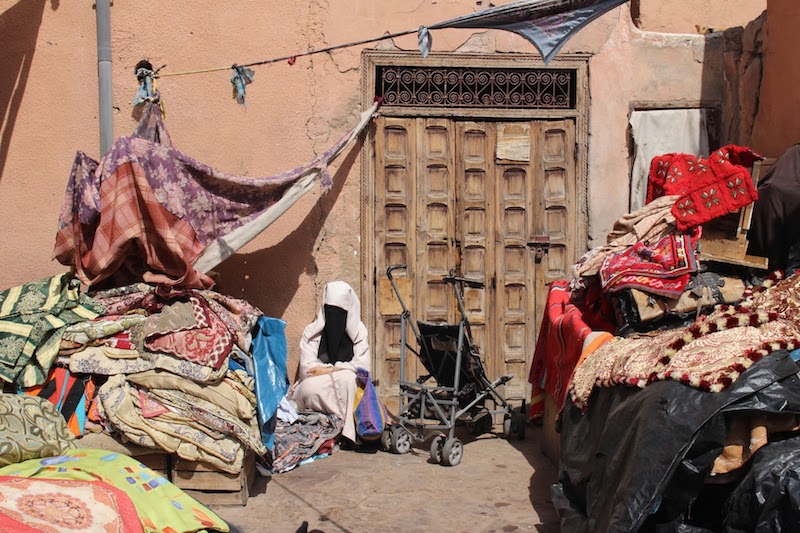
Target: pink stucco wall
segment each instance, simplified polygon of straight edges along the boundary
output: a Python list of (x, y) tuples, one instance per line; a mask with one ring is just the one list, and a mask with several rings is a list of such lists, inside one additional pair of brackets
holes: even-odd
[(753, 131), (753, 140), (752, 145), (766, 155), (777, 158), (790, 146), (800, 142), (800, 90), (800, 61), (798, 61), (798, 51), (800, 47), (800, 37), (798, 33), (800, 26), (800, 8), (795, 0), (769, 0), (769, 9), (767, 15), (763, 53), (763, 77), (758, 102), (758, 111)]
[(715, 30), (722, 30), (732, 27), (745, 25), (747, 21), (755, 19), (766, 9), (767, 0), (694, 0), (689, 3), (658, 0), (631, 0), (634, 13), (638, 13), (637, 20), (638, 27), (646, 31), (680, 33), (698, 33), (698, 26), (702, 31)]
[[(65, 270), (51, 259), (55, 230), (67, 178), (76, 149), (98, 157), (95, 14), (91, 3), (53, 0), (1, 0), (0, 5), (0, 185), (0, 243), (0, 289)], [(484, 2), (461, 0), (375, 2), (371, 0), (332, 0), (323, 4), (309, 0), (265, 4), (256, 0), (243, 0), (223, 6), (210, 0), (173, 0), (169, 2), (115, 2), (112, 11), (113, 79), (116, 135), (128, 134), (134, 125), (129, 109), (137, 87), (132, 67), (144, 57), (167, 72), (243, 63), (417, 27), (479, 9)], [(267, 175), (292, 168), (324, 150), (356, 120), (361, 96), (360, 48), (356, 48), (257, 68), (255, 83), (248, 87), (248, 109), (231, 100), (230, 71), (160, 79), (159, 86), (166, 103), (168, 126), (177, 147), (206, 163), (234, 174)], [(641, 31), (632, 22), (628, 5), (606, 14), (569, 42), (563, 51), (594, 53), (590, 63), (591, 100), (589, 166), (589, 214), (592, 243), (601, 242), (616, 218), (627, 210), (628, 163), (627, 124), (630, 101), (691, 101), (722, 98), (720, 39), (713, 36), (656, 34)], [(219, 290), (251, 301), (269, 315), (287, 319), (290, 348), (296, 346), (303, 326), (313, 317), (322, 284), (333, 279), (345, 279), (360, 291), (359, 156), (356, 146), (334, 169), (336, 186), (322, 199), (318, 188), (304, 198), (266, 232), (219, 267)], [(535, 48), (519, 36), (498, 31), (435, 30), (434, 51), (535, 52)], [(416, 35), (396, 39), (394, 47), (416, 49)]]

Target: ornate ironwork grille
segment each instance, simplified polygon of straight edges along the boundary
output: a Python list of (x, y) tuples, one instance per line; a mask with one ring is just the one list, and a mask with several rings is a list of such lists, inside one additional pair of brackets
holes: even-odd
[(571, 69), (550, 69), (431, 67), (377, 66), (376, 96), (384, 98), (383, 105), (409, 107), (455, 107), (488, 108), (560, 109), (574, 109), (576, 99), (576, 71)]

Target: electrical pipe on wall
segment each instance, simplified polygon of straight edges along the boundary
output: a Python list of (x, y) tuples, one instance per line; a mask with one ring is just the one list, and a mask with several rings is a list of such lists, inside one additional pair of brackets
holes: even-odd
[(109, 149), (113, 141), (113, 107), (112, 84), (112, 66), (110, 24), (110, 14), (111, 0), (96, 0), (97, 38), (98, 73), (99, 95), (100, 141), (101, 158)]

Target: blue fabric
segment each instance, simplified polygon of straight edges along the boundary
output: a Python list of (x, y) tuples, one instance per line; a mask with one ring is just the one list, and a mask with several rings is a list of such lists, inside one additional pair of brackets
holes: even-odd
[(431, 50), (432, 44), (432, 36), (427, 28), (421, 25), (418, 31), (418, 48), (423, 58), (427, 58)]
[(250, 354), (241, 350), (238, 346), (234, 345), (232, 348), (232, 354), (236, 357), (230, 357), (228, 365), (230, 370), (237, 371), (243, 370), (251, 377), (255, 377), (255, 371), (253, 365), (253, 360)]
[(626, 2), (626, 0), (520, 0), (520, 1), (494, 7), (428, 26), (428, 29), (451, 28), (492, 28), (514, 32), (529, 40), (540, 52), (546, 65), (553, 58), (570, 37), (593, 20), (612, 9)]
[(798, 349), (791, 351), (790, 354), (789, 354), (793, 361), (798, 362), (800, 362), (800, 349)]
[(140, 81), (140, 85), (133, 102), (133, 106), (134, 108), (148, 101), (152, 101), (155, 95), (153, 85), (154, 72), (152, 70), (145, 68), (139, 68), (136, 72), (137, 77)]
[(287, 345), (285, 333), (285, 321), (279, 319), (262, 316), (258, 320), (253, 332), (253, 339), (251, 347), (253, 358), (253, 365), (257, 408), (263, 444), (271, 451), (273, 447), (277, 408), (281, 400), (287, 393), (289, 386), (287, 372)]
[(246, 85), (252, 83), (254, 76), (254, 70), (248, 68), (233, 66), (234, 74), (230, 81), (233, 86), (233, 94), (238, 103), (247, 107), (246, 98)]

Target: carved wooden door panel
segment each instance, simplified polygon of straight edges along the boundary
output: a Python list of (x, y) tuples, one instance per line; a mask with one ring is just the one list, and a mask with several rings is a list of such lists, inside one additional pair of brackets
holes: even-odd
[(463, 277), (484, 282), (483, 289), (464, 287), (463, 298), (474, 339), (483, 357), (487, 374), (491, 379), (496, 375), (495, 360), (492, 356), (495, 333), (490, 331), (495, 309), (492, 302), (493, 289), (491, 285), (495, 269), (494, 262), (495, 249), (493, 207), (494, 199), (494, 165), (493, 150), (495, 138), (495, 131), (493, 123), (458, 122), (456, 132), (456, 170), (455, 189), (457, 201), (455, 244), (459, 262), (455, 266)]
[(548, 283), (566, 277), (576, 250), (576, 154), (574, 120), (496, 123), (495, 169), (496, 278), (493, 282), (495, 316), (493, 330), (495, 338), (494, 376), (513, 373), (514, 379), (504, 388), (507, 399), (520, 401), (529, 397), (530, 389), (527, 379), (535, 346), (537, 331), (542, 319)]
[[(386, 277), (386, 268), (392, 265), (405, 264), (408, 269), (394, 273), (403, 301), (414, 319), (452, 322), (456, 317), (449, 286), (441, 280), (456, 263), (454, 243), (455, 230), (454, 145), (454, 124), (452, 120), (431, 118), (378, 118), (375, 138), (376, 162), (375, 248), (376, 284), (378, 292), (375, 328), (375, 373), (386, 397), (396, 396), (400, 372), (401, 327), (400, 322), (401, 308)], [(405, 379), (414, 379), (425, 372), (414, 353), (407, 353)], [(410, 344), (415, 345), (413, 333), (410, 329), (407, 333)]]
[[(377, 304), (374, 326), (376, 375), (387, 400), (396, 396), (400, 369), (400, 307), (384, 273), (391, 264), (407, 264), (407, 271), (394, 273), (404, 301), (415, 319), (453, 322), (459, 318), (451, 287), (442, 282), (442, 276), (455, 266), (463, 277), (484, 281), (484, 289), (464, 288), (464, 303), (490, 379), (512, 372), (516, 377), (505, 387), (507, 398), (520, 401), (528, 395), (527, 377), (548, 281), (566, 276), (567, 263), (574, 250), (575, 199), (574, 122), (568, 121), (480, 122), (433, 118), (378, 118), (375, 139), (375, 252)], [(405, 379), (413, 379), (424, 371), (414, 355), (408, 352)], [(549, 238), (550, 249), (537, 254), (534, 241), (542, 248)]]

